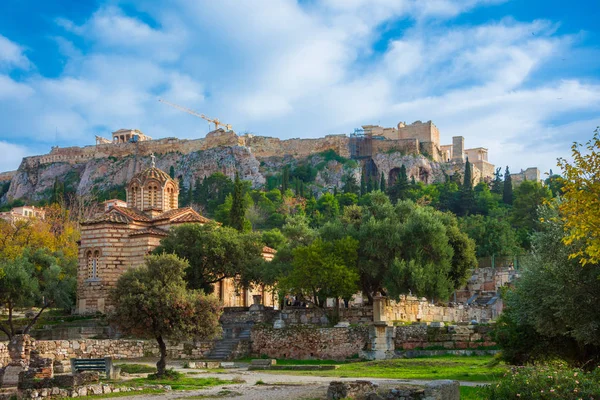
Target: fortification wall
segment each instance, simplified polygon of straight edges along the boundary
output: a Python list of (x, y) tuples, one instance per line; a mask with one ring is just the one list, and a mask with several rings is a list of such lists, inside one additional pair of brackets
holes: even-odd
[(349, 148), (349, 138), (345, 135), (328, 135), (323, 138), (313, 139), (298, 139), (298, 138), (283, 140), (277, 138), (247, 135), (240, 138), (242, 143), (251, 149), (252, 153), (258, 158), (276, 157), (289, 156), (301, 158), (314, 154), (328, 150), (333, 150), (340, 155), (344, 157), (350, 157)]
[(412, 138), (412, 139), (384, 140), (372, 140), (372, 148), (373, 154), (395, 152), (399, 152), (405, 154), (420, 154), (419, 143), (417, 139)]
[(416, 138), (420, 143), (427, 142), (432, 142), (439, 148), (440, 144), (439, 131), (437, 127), (430, 120), (424, 123), (420, 121), (416, 121), (409, 125), (401, 123), (398, 124), (398, 139)]

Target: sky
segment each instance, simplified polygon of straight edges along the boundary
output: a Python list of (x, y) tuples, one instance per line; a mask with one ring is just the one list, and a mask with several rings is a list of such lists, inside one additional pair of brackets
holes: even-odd
[(465, 136), (465, 146), (489, 148), (489, 161), (499, 166), (509, 165), (512, 173), (535, 165), (543, 171), (556, 168), (556, 157), (569, 157), (572, 143), (589, 141), (600, 120), (600, 0), (437, 0), (191, 0), (155, 1), (2, 0), (0, 11), (0, 171), (17, 169), (23, 156), (47, 153), (52, 146), (94, 145), (96, 135), (110, 138), (110, 133), (121, 128), (136, 128), (153, 137), (203, 138), (209, 130), (208, 122), (158, 102), (159, 97), (229, 123), (236, 132), (283, 138), (313, 137), (350, 132), (364, 124), (395, 126), (401, 121), (432, 120), (440, 131), (442, 144), (450, 144), (453, 136)]

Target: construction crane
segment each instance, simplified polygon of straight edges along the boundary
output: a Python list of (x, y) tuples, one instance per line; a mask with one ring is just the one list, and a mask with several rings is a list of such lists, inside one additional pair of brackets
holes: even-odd
[(161, 102), (178, 109), (187, 113), (203, 119), (215, 125), (215, 129), (219, 129), (219, 126), (223, 126), (228, 131), (232, 130), (231, 124), (227, 124), (223, 123), (218, 119), (213, 119), (206, 116), (195, 111), (176, 104), (170, 102), (163, 99), (159, 99), (159, 102)]

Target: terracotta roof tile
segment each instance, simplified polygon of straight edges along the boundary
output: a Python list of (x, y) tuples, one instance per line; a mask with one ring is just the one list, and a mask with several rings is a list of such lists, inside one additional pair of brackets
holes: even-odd
[(267, 246), (264, 246), (262, 250), (263, 254), (264, 253), (276, 254), (277, 252), (276, 250)]
[(121, 207), (117, 206), (113, 206), (111, 209), (111, 213), (113, 210), (122, 214), (130, 219), (134, 221), (149, 222), (151, 221), (151, 218), (139, 211), (133, 208)]
[(106, 213), (98, 217), (82, 222), (83, 225), (88, 225), (102, 223), (112, 223), (127, 224), (131, 221), (126, 217), (117, 213)]
[(153, 221), (168, 219), (172, 222), (194, 222), (207, 223), (211, 222), (211, 220), (201, 215), (191, 208), (187, 207), (178, 209), (170, 210), (163, 213), (154, 218)]
[(168, 234), (169, 233), (164, 230), (159, 228), (150, 227), (145, 229), (134, 232), (129, 235), (130, 236), (150, 235), (167, 236)]

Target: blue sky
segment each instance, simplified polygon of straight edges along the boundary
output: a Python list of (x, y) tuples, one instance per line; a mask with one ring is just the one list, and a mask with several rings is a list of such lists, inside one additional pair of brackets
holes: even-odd
[(110, 132), (121, 128), (138, 128), (152, 137), (199, 138), (208, 132), (208, 123), (157, 102), (161, 97), (232, 124), (235, 131), (282, 138), (323, 136), (327, 134), (348, 133), (363, 124), (396, 125), (399, 121), (432, 120), (440, 128), (442, 143), (451, 143), (451, 136), (464, 135), (467, 147), (488, 147), (490, 162), (517, 170), (533, 166), (556, 169), (556, 157), (569, 156), (572, 141), (587, 141), (600, 123), (600, 1), (596, 0), (343, 0), (169, 1), (102, 1), (2, 0), (0, 18), (0, 171), (18, 168), (22, 156), (46, 153), (52, 145), (68, 146), (94, 144), (94, 135), (110, 136)]

